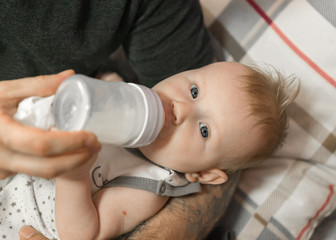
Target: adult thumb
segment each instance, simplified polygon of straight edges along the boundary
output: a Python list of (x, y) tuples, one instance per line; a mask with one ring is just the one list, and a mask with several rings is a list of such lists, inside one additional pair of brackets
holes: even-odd
[(47, 75), (42, 75), (33, 77), (29, 77), (10, 81), (6, 81), (6, 85), (3, 85), (2, 89), (0, 89), (0, 93), (4, 92), (5, 96), (9, 96), (12, 98), (23, 98), (33, 96), (39, 96), (43, 97), (48, 96), (54, 94), (56, 90), (60, 83), (68, 77), (76, 73), (72, 70), (67, 70), (57, 74)]
[(24, 226), (20, 229), (19, 234), (20, 240), (49, 240), (45, 236), (30, 226)]
[(37, 88), (38, 90), (38, 95), (41, 96), (48, 96), (55, 93), (56, 90), (59, 85), (63, 80), (72, 75), (76, 73), (74, 71), (70, 69), (71, 70), (66, 70), (61, 72), (57, 74), (47, 75), (42, 75), (34, 77), (26, 78), (26, 82), (23, 82), (25, 86), (26, 95), (31, 96), (37, 93)]

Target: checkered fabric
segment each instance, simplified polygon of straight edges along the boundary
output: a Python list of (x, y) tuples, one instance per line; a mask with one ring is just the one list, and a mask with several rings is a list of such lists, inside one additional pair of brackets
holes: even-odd
[(220, 223), (222, 228), (234, 231), (237, 239), (248, 240), (259, 239), (263, 240), (278, 239), (310, 239), (317, 225), (336, 208), (336, 156), (335, 152), (336, 148), (336, 1), (330, 0), (201, 0), (206, 24), (220, 50), (216, 54), (227, 61), (236, 61), (248, 64), (254, 63), (261, 64), (266, 63), (272, 65), (286, 75), (295, 74), (301, 81), (301, 92), (289, 109), (290, 124), (288, 137), (284, 146), (276, 154), (261, 165), (242, 172), (241, 179), (228, 211)]

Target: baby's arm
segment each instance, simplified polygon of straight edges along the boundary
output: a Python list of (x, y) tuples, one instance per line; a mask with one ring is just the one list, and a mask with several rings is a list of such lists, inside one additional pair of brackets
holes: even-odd
[(101, 225), (97, 239), (110, 239), (119, 236), (132, 230), (140, 224), (154, 215), (164, 206), (168, 199), (168, 197), (159, 196), (153, 193), (142, 190), (122, 187), (114, 187), (100, 190), (94, 197), (94, 201), (98, 212)]
[(60, 239), (94, 239), (97, 234), (99, 226), (98, 218), (98, 214), (92, 200), (90, 185), (89, 170), (96, 158), (94, 158), (84, 165), (72, 171), (66, 173), (56, 178), (55, 185), (56, 185), (55, 208), (55, 216), (57, 229)]
[(92, 163), (70, 173), (56, 178), (56, 210), (55, 208), (57, 230), (59, 235), (62, 240), (71, 239), (109, 239), (118, 236), (131, 230), (161, 209), (168, 199), (167, 197), (163, 197), (146, 191), (135, 189), (120, 187), (113, 187), (100, 190), (92, 197), (90, 191), (90, 187), (89, 170)]

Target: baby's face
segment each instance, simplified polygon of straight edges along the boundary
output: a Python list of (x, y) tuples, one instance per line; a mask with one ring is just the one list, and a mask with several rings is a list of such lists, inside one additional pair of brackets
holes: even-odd
[(140, 149), (146, 157), (160, 165), (182, 172), (190, 173), (215, 167), (225, 169), (230, 167), (230, 162), (234, 157), (241, 156), (254, 150), (258, 140), (258, 135), (253, 125), (255, 120), (251, 117), (247, 117), (249, 110), (247, 96), (239, 87), (240, 77), (248, 71), (245, 66), (237, 63), (220, 62), (198, 69), (184, 72), (173, 76), (157, 84), (153, 88), (161, 98), (165, 114), (165, 123), (157, 139), (151, 144)]

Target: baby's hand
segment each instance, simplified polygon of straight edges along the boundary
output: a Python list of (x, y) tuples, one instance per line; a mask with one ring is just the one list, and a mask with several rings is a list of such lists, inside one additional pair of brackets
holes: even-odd
[(124, 80), (118, 73), (112, 72), (106, 72), (108, 73), (99, 74), (96, 78), (104, 81), (113, 82), (123, 82)]
[(85, 179), (89, 176), (89, 172), (92, 166), (97, 159), (98, 153), (97, 153), (93, 155), (90, 160), (89, 160), (84, 164), (73, 170), (66, 172), (58, 177), (56, 178), (60, 178), (68, 180), (76, 181)]

